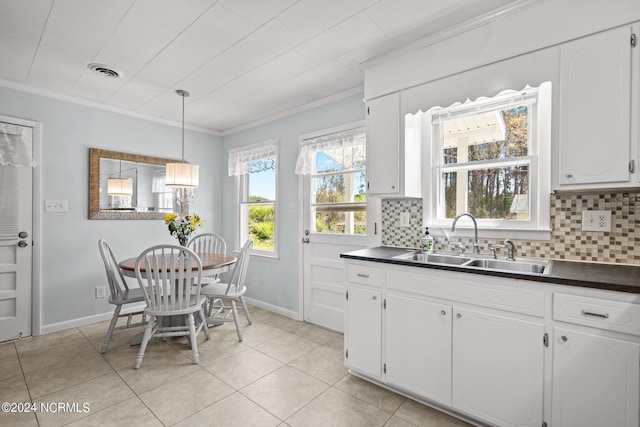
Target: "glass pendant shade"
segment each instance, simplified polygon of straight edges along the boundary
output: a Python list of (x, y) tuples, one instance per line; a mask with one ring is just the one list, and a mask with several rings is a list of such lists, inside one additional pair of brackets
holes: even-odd
[(174, 187), (183, 187), (194, 188), (199, 186), (199, 166), (197, 165), (186, 163), (166, 163), (166, 181), (164, 185)]
[(133, 195), (133, 185), (132, 181), (128, 179), (116, 178), (109, 178), (107, 181), (107, 193), (110, 195), (114, 195), (129, 196)]

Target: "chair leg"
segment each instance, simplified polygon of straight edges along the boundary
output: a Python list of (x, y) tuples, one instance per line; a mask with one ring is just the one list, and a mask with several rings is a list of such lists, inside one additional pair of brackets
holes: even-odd
[(110, 323), (101, 351), (102, 353), (106, 353), (108, 349), (111, 339), (117, 323), (122, 305), (116, 305), (113, 316)]
[(198, 364), (199, 358), (198, 350), (197, 345), (197, 340), (196, 331), (193, 313), (188, 314), (188, 319), (189, 333), (191, 344), (193, 359), (193, 364)]
[(199, 312), (201, 319), (201, 324), (205, 334), (206, 340), (208, 340), (210, 339), (210, 335), (208, 327), (207, 320), (204, 313), (204, 308), (203, 310), (202, 306)]
[(141, 365), (147, 345), (152, 336), (153, 329), (156, 322), (156, 318), (152, 317), (147, 324), (142, 341), (140, 345), (140, 349), (135, 363), (135, 369), (138, 369)]
[(242, 342), (243, 340), (242, 332), (241, 331), (239, 322), (237, 309), (236, 305), (235, 300), (231, 300), (231, 307), (232, 313), (236, 327), (237, 332), (238, 340)]
[(246, 318), (247, 318), (248, 324), (252, 325), (252, 319), (248, 309), (247, 306), (244, 296), (241, 296), (240, 298)]

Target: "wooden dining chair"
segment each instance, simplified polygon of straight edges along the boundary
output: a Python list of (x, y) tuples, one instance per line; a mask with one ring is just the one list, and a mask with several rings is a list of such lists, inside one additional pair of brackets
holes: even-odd
[[(146, 324), (146, 316), (143, 310), (131, 311), (122, 315), (121, 310), (124, 305), (136, 303), (142, 305), (145, 301), (142, 289), (136, 288), (130, 289), (107, 242), (103, 239), (99, 239), (98, 244), (105, 268), (110, 292), (109, 303), (114, 304), (115, 308), (101, 351), (103, 353), (107, 352), (114, 331), (122, 329), (141, 326)], [(127, 317), (127, 321), (125, 325), (117, 326), (117, 322), (120, 317)], [(133, 316), (140, 315), (142, 318), (140, 322), (133, 322)]]
[[(203, 308), (207, 298), (201, 294), (202, 262), (196, 253), (185, 247), (177, 245), (158, 245), (147, 249), (140, 254), (135, 263), (135, 274), (140, 286), (144, 291), (144, 297), (147, 304), (145, 312), (150, 318), (146, 328), (135, 364), (137, 370), (141, 365), (147, 345), (151, 337), (162, 337), (188, 336), (192, 351), (193, 364), (197, 364), (199, 357), (197, 345), (197, 335), (203, 328), (207, 341), (210, 337)], [(196, 325), (194, 314), (198, 313), (199, 321)]]
[[(205, 233), (197, 235), (188, 241), (187, 247), (197, 253), (211, 253), (226, 254), (226, 241), (220, 236), (213, 233)], [(205, 286), (211, 283), (221, 281), (218, 274), (213, 275), (209, 275), (203, 276), (202, 284)]]
[[(244, 296), (246, 292), (245, 280), (253, 243), (253, 239), (248, 239), (241, 249), (234, 268), (228, 283), (220, 282), (211, 284), (203, 288), (201, 292), (209, 301), (209, 305), (211, 308), (216, 300), (220, 300), (221, 304), (216, 313), (212, 314), (210, 309), (208, 321), (213, 324), (219, 324), (217, 320), (229, 321), (234, 320), (238, 338), (241, 342), (243, 339), (238, 317), (236, 301), (238, 301), (242, 304), (250, 324), (251, 322), (244, 300)], [(228, 309), (230, 309), (233, 319), (228, 318)], [(229, 306), (225, 305), (227, 303), (231, 304)]]

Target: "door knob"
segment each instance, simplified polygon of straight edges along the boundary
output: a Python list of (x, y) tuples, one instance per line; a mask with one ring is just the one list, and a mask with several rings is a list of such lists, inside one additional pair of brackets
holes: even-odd
[(22, 240), (18, 242), (18, 246), (21, 247), (26, 247), (28, 246), (28, 242), (24, 240)]
[(18, 233), (18, 237), (22, 239), (29, 237), (29, 233), (25, 231), (22, 231)]

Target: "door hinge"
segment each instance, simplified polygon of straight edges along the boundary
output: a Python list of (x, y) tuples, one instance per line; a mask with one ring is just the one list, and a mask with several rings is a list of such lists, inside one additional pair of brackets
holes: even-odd
[(549, 347), (549, 338), (548, 333), (545, 333), (543, 337), (543, 343), (545, 347)]
[(386, 309), (387, 306), (386, 301), (386, 297), (383, 301), (383, 309)]
[(348, 291), (346, 291), (346, 300), (348, 300)]
[(630, 173), (634, 173), (635, 169), (635, 160), (630, 160), (629, 165), (629, 171)]
[(386, 374), (387, 371), (386, 364), (385, 362), (383, 365), (383, 372)]
[(374, 222), (374, 235), (377, 235), (377, 222)]
[(631, 42), (631, 47), (636, 47), (637, 43), (637, 37), (635, 33), (632, 33), (631, 35), (630, 44)]
[(367, 106), (367, 115), (371, 114), (370, 113), (370, 108), (371, 107)]
[(349, 349), (345, 350), (345, 358), (348, 359), (348, 350)]

